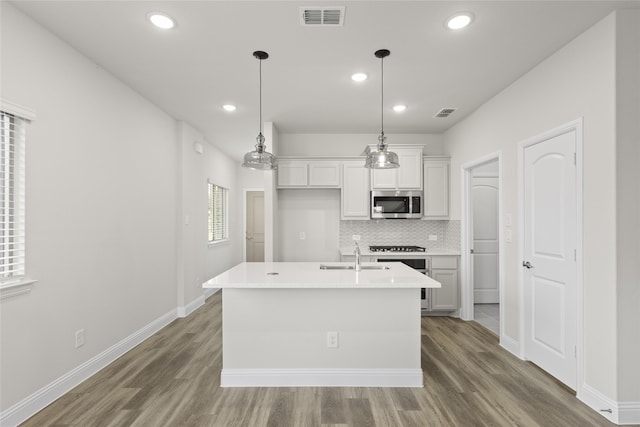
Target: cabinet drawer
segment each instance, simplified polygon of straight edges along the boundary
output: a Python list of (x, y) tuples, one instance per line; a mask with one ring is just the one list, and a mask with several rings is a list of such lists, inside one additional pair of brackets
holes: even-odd
[(457, 269), (457, 256), (432, 256), (432, 269)]

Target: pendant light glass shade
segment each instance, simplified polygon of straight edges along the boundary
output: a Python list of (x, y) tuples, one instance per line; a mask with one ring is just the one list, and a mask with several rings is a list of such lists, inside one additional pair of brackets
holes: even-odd
[(386, 138), (383, 132), (379, 137), (378, 149), (376, 151), (372, 151), (368, 153), (365, 163), (365, 168), (382, 169), (399, 168), (399, 161), (396, 153), (388, 151), (384, 141)]
[(384, 134), (384, 76), (383, 59), (390, 55), (390, 50), (382, 49), (375, 52), (375, 56), (381, 59), (381, 133), (378, 139), (378, 143), (377, 150), (368, 152), (364, 166), (367, 168), (380, 169), (387, 169), (396, 168), (400, 167), (397, 154), (387, 150), (386, 137)]
[(260, 83), (260, 105), (259, 109), (260, 113), (259, 120), (259, 133), (256, 139), (257, 143), (255, 146), (255, 150), (245, 154), (242, 166), (248, 168), (256, 170), (273, 170), (277, 168), (276, 156), (266, 151), (265, 139), (262, 133), (262, 113), (261, 88), (262, 84), (261, 71), (261, 61), (268, 58), (268, 53), (261, 51), (254, 51), (253, 56), (259, 60), (260, 65), (259, 69)]
[(255, 147), (254, 151), (249, 152), (244, 155), (244, 162), (241, 166), (256, 170), (272, 170), (277, 168), (276, 157), (272, 154), (265, 151), (266, 147), (264, 143), (264, 137), (261, 132), (256, 139), (258, 143)]

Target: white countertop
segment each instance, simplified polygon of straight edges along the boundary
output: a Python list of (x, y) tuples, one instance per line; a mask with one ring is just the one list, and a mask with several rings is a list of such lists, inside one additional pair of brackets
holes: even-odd
[[(361, 246), (361, 256), (388, 257), (413, 257), (436, 256), (460, 256), (460, 251), (451, 250), (444, 248), (432, 249), (428, 249), (424, 252), (371, 252), (367, 246)], [(354, 246), (350, 247), (344, 247), (340, 248), (340, 255), (354, 255)]]
[(286, 288), (290, 289), (299, 288), (433, 288), (441, 288), (440, 283), (401, 263), (362, 263), (363, 266), (372, 265), (387, 265), (389, 270), (364, 270), (357, 272), (353, 270), (321, 270), (320, 265), (350, 265), (354, 263), (326, 262), (267, 262), (265, 263), (241, 263), (204, 283), (203, 288)]

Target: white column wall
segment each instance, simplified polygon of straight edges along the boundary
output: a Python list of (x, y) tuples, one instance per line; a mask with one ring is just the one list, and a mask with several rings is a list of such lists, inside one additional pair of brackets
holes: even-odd
[[(451, 207), (452, 219), (459, 219), (461, 198), (460, 166), (498, 150), (502, 151), (503, 212), (512, 214), (514, 220), (518, 219), (517, 186), (517, 147), (519, 142), (580, 117), (584, 118), (584, 340), (585, 383), (607, 396), (615, 399), (617, 392), (616, 368), (617, 362), (616, 316), (617, 312), (616, 287), (616, 206), (615, 55), (615, 15), (610, 15), (565, 46), (493, 98), (445, 134), (445, 149), (452, 158), (451, 177)], [(519, 315), (518, 273), (521, 260), (517, 259), (519, 234), (516, 225), (513, 230), (513, 243), (507, 243), (504, 252), (505, 296), (505, 335), (519, 342)]]
[(640, 10), (617, 13), (617, 49), (616, 53), (617, 103), (617, 244), (616, 250), (618, 274), (618, 303), (617, 336), (619, 348), (618, 359), (618, 400), (622, 402), (634, 402), (640, 406), (640, 323), (640, 122)]

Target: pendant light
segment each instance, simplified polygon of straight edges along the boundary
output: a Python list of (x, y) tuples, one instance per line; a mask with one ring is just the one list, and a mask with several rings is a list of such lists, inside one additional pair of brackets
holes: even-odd
[(384, 134), (384, 68), (383, 64), (384, 58), (390, 55), (390, 51), (386, 49), (382, 49), (375, 52), (375, 56), (381, 60), (381, 133), (378, 139), (377, 151), (370, 151), (367, 155), (365, 163), (365, 168), (384, 169), (396, 168), (400, 167), (397, 154), (387, 150), (386, 137)]
[(260, 94), (259, 123), (259, 134), (256, 138), (257, 143), (255, 146), (255, 150), (245, 154), (242, 166), (245, 167), (256, 170), (272, 170), (276, 169), (276, 159), (274, 155), (266, 151), (265, 139), (262, 133), (262, 96), (262, 80), (261, 69), (262, 61), (268, 58), (268, 53), (261, 51), (256, 51), (252, 53), (254, 57), (259, 60), (259, 73), (260, 79), (259, 90)]

